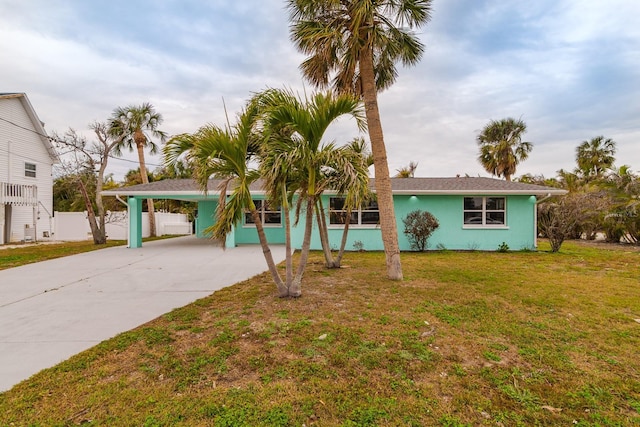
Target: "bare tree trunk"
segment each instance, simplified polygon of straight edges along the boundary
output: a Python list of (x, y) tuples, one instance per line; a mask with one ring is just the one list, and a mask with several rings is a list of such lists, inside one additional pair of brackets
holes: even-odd
[(259, 213), (254, 207), (250, 212), (253, 220), (255, 224), (259, 239), (268, 268), (277, 287), (280, 298), (289, 296), (289, 288), (283, 283), (276, 266), (269, 246), (267, 240)]
[(312, 230), (315, 201), (313, 197), (309, 197), (307, 202), (305, 222), (305, 229), (301, 251), (301, 254), (297, 272), (292, 285), (289, 291), (289, 295), (293, 297), (297, 297), (301, 296), (301, 282), (307, 262), (310, 249), (310, 245)]
[(85, 184), (82, 179), (78, 179), (79, 187), (81, 193), (83, 197), (87, 211), (87, 215), (94, 243), (97, 245), (106, 243), (106, 239), (104, 236), (104, 232), (100, 231), (105, 229), (101, 229), (99, 228), (96, 220), (96, 216)]
[(387, 273), (388, 277), (393, 280), (402, 280), (403, 276), (400, 258), (400, 254), (391, 183), (389, 172), (386, 150), (377, 101), (377, 94), (373, 64), (372, 50), (366, 47), (361, 50), (360, 61), (360, 68), (362, 89), (369, 134), (374, 161), (376, 194), (379, 208), (381, 229), (386, 259)]

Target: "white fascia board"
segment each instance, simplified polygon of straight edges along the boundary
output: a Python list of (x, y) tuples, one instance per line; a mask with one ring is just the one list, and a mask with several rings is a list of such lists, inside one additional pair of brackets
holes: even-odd
[(416, 191), (407, 190), (393, 191), (393, 195), (502, 195), (506, 196), (511, 195), (550, 195), (563, 195), (569, 192), (565, 190), (538, 190), (534, 191), (530, 190), (513, 190), (509, 191), (501, 190), (485, 190), (480, 189), (476, 190), (414, 190)]
[[(152, 198), (155, 196), (167, 197), (171, 198), (172, 197), (199, 196), (203, 197), (216, 196), (220, 196), (220, 191), (210, 191), (206, 193), (199, 191), (180, 191), (176, 192), (162, 191), (127, 191), (123, 189), (119, 190), (106, 190), (101, 192), (101, 195), (106, 196), (117, 196), (140, 197), (148, 197)], [(258, 192), (251, 192), (252, 195), (258, 195), (263, 196), (267, 194), (263, 191)], [(230, 195), (231, 191), (226, 194)]]

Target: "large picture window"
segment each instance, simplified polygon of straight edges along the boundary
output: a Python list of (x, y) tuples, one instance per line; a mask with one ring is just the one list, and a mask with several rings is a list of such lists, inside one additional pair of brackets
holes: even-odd
[(37, 178), (36, 177), (36, 164), (30, 163), (26, 163), (25, 161), (25, 177)]
[[(272, 208), (266, 200), (253, 200), (261, 220), (264, 225), (278, 226), (282, 224), (282, 217), (280, 208)], [(253, 225), (254, 221), (250, 211), (246, 211), (245, 214), (244, 221), (245, 225)]]
[(506, 226), (506, 199), (503, 197), (464, 197), (464, 226)]
[[(375, 226), (379, 224), (379, 208), (376, 200), (372, 200), (368, 204), (357, 210), (351, 211), (350, 225), (357, 226)], [(344, 225), (346, 221), (347, 211), (345, 208), (345, 199), (341, 197), (330, 197), (329, 215), (330, 225)]]

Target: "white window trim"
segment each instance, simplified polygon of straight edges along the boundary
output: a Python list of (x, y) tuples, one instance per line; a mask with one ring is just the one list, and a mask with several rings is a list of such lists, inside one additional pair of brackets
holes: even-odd
[[(25, 178), (36, 179), (37, 177), (37, 163), (25, 162), (24, 165), (24, 174)], [(33, 166), (33, 170), (27, 168), (28, 165)], [(26, 173), (33, 173), (33, 176), (31, 176)]]
[[(463, 207), (463, 229), (509, 229), (507, 218), (507, 196), (465, 196), (462, 201)], [(480, 212), (477, 210), (466, 210), (464, 207), (464, 199), (468, 197), (471, 198), (478, 197), (482, 197), (482, 224), (464, 224), (464, 213), (468, 211), (471, 212)], [(485, 224), (487, 212), (504, 212), (505, 224)], [(500, 198), (504, 199), (504, 210), (487, 210), (486, 207), (487, 202), (487, 198)]]
[[(362, 224), (362, 212), (378, 212), (378, 215), (380, 215), (379, 210), (369, 209), (360, 209), (354, 210), (353, 209), (352, 214), (357, 212), (357, 223), (351, 222), (349, 224), (349, 229), (380, 229), (380, 223), (374, 224)], [(327, 223), (327, 227), (330, 229), (344, 229), (345, 224), (331, 224), (331, 212), (333, 212), (330, 207), (332, 198), (345, 198), (336, 196), (337, 197), (330, 197), (329, 201), (329, 205)], [(344, 210), (334, 211), (337, 212), (347, 212)]]
[[(254, 199), (254, 204), (259, 200), (261, 206), (258, 210), (258, 214), (262, 222), (263, 228), (283, 228), (283, 218), (282, 209), (276, 210), (265, 210), (264, 208), (266, 204), (264, 199)], [(265, 215), (268, 213), (275, 213), (280, 212), (280, 223), (277, 224), (273, 223), (265, 223)], [(242, 224), (243, 228), (256, 228), (256, 223), (246, 223), (246, 214), (250, 214), (250, 210), (245, 210), (243, 216)]]

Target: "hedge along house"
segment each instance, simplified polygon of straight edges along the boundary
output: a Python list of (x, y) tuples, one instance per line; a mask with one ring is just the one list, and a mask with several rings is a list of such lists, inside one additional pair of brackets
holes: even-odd
[[(429, 247), (457, 250), (497, 250), (504, 242), (511, 250), (534, 249), (537, 245), (537, 203), (547, 197), (566, 194), (565, 190), (555, 188), (488, 178), (458, 177), (454, 178), (393, 178), (392, 183), (399, 240), (401, 250), (411, 250), (411, 245), (403, 232), (404, 226), (402, 220), (413, 210), (427, 210), (435, 216), (441, 224), (429, 240)], [(217, 188), (220, 181), (210, 180), (206, 196), (193, 180), (165, 180), (151, 183), (121, 188), (103, 192), (104, 196), (124, 196), (128, 198), (129, 225), (129, 248), (141, 247), (141, 216), (143, 200), (148, 198), (192, 201), (197, 203), (196, 235), (201, 238), (207, 237), (205, 230), (214, 223), (220, 195)], [(383, 250), (377, 203), (373, 201), (359, 210), (352, 213), (346, 249)], [(251, 189), (262, 219), (269, 243), (283, 245), (285, 237), (282, 212), (279, 207), (272, 207), (265, 201), (265, 193), (258, 182)], [(345, 212), (343, 208), (343, 198), (327, 191), (323, 196), (323, 204), (326, 212), (330, 244), (335, 250), (339, 247), (344, 226)], [(228, 237), (225, 246), (232, 247), (241, 244), (258, 244), (258, 237), (251, 216), (247, 213)], [(292, 226), (292, 243), (295, 248), (301, 248), (305, 222), (301, 219), (297, 226)], [(311, 249), (322, 249), (317, 229), (313, 234)], [(370, 185), (374, 188), (372, 178)]]

